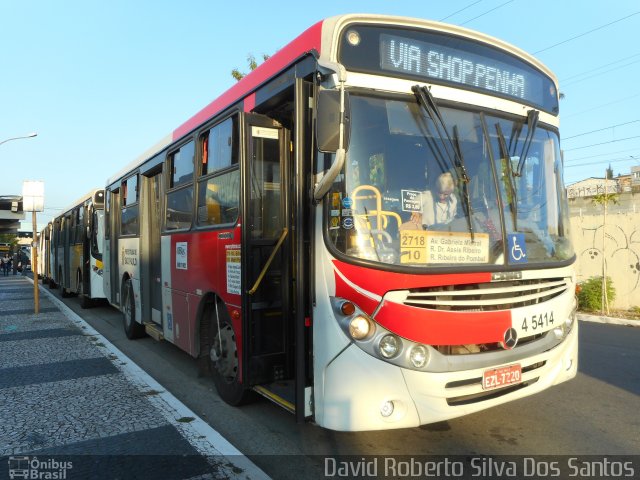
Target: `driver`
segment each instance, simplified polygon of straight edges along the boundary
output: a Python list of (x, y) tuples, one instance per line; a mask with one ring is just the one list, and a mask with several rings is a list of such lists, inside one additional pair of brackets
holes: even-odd
[(433, 225), (440, 224), (448, 224), (455, 218), (457, 211), (457, 207), (458, 201), (454, 193), (455, 183), (451, 172), (444, 172), (437, 178), (435, 192), (428, 190), (422, 192), (422, 213), (418, 212), (413, 213), (409, 222), (413, 223), (426, 229)]

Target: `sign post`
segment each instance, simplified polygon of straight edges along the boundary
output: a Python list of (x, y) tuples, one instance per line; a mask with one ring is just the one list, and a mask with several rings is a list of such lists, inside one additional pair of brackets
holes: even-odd
[(31, 265), (34, 283), (34, 302), (35, 314), (39, 314), (39, 299), (38, 276), (38, 257), (37, 248), (38, 242), (37, 219), (36, 212), (44, 210), (44, 182), (40, 181), (23, 181), (23, 211), (32, 211), (33, 233), (33, 238), (31, 252)]

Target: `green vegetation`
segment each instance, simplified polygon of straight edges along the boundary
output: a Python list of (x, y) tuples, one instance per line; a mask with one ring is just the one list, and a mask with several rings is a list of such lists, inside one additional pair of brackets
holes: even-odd
[[(249, 54), (247, 57), (247, 62), (250, 72), (254, 70), (259, 66), (253, 54)], [(240, 70), (236, 68), (231, 71), (232, 77), (238, 81), (248, 74), (247, 73), (238, 71)], [(262, 54), (263, 61), (266, 61), (270, 56), (266, 54)]]
[[(578, 304), (580, 310), (592, 312), (601, 311), (602, 307), (602, 277), (592, 277), (587, 280), (578, 284)], [(607, 296), (608, 301), (612, 302), (615, 298), (615, 290), (611, 278), (607, 276), (606, 280)]]

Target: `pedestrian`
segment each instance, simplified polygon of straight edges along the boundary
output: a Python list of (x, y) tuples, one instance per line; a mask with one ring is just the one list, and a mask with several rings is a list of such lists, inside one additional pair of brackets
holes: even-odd
[(2, 271), (4, 276), (8, 276), (8, 272), (10, 267), (11, 260), (8, 254), (4, 253), (6, 254), (0, 259)]
[(13, 268), (13, 275), (17, 275), (18, 263), (19, 263), (18, 259), (19, 259), (17, 252), (13, 254), (12, 264)]

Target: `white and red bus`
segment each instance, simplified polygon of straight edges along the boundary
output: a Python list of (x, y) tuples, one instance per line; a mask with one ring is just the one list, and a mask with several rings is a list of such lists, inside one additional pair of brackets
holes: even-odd
[(575, 278), (558, 129), (558, 87), (554, 75), (535, 58), (504, 42), (467, 29), (424, 20), (374, 15), (347, 15), (328, 18), (311, 27), (106, 183), (105, 291), (111, 303), (123, 310), (125, 331), (131, 339), (148, 333), (173, 343), (208, 366), (223, 400), (240, 405), (252, 389), (294, 412), (299, 421), (309, 418), (325, 428), (349, 431), (411, 427), (461, 416), (539, 392), (576, 375), (578, 338), (574, 292)]
[(80, 299), (82, 308), (87, 308), (95, 304), (97, 300), (104, 299), (103, 274), (104, 216), (104, 189), (94, 189), (75, 201), (51, 222), (41, 233), (41, 254), (44, 263), (42, 273), (44, 283), (48, 283), (50, 288), (61, 287), (61, 296), (66, 297), (76, 294)]

